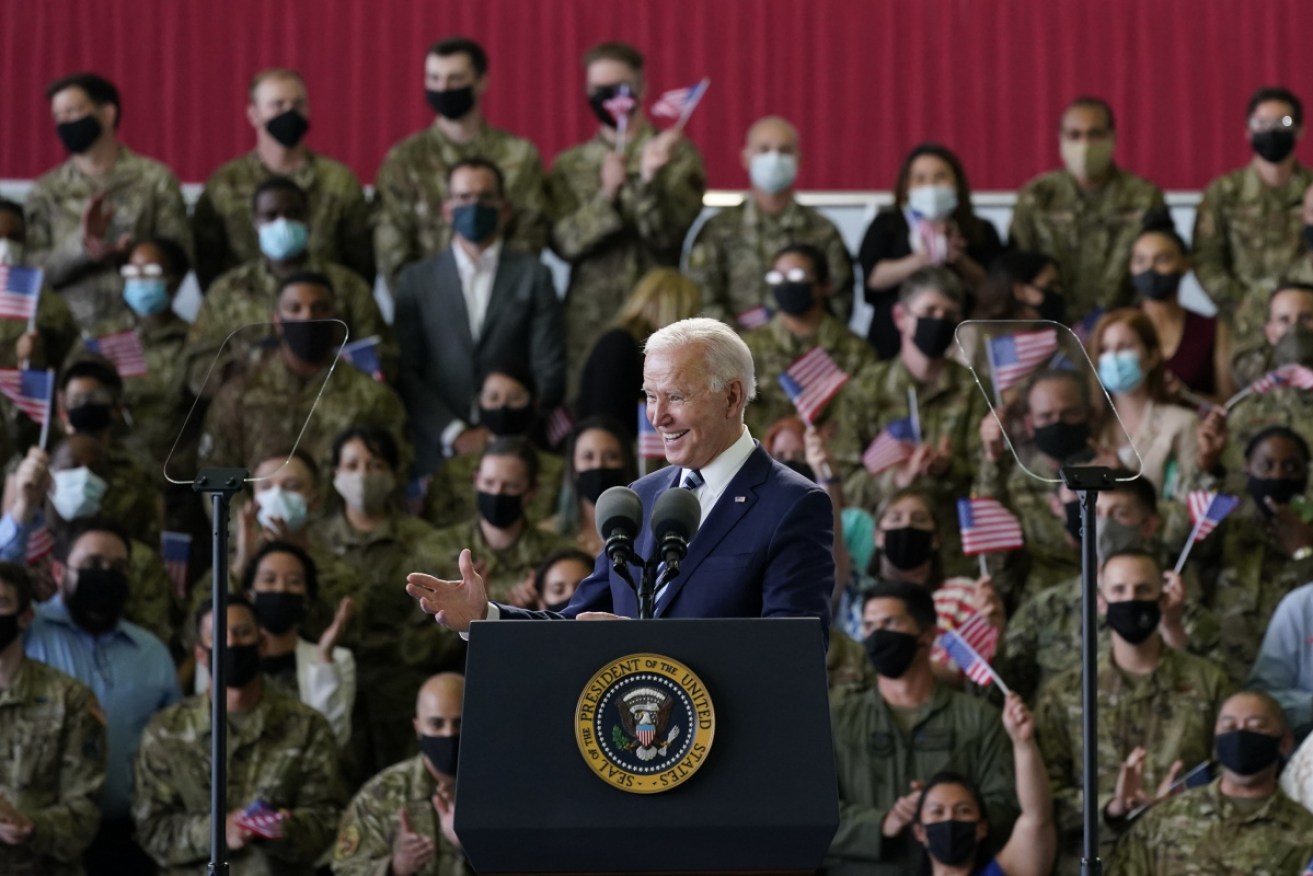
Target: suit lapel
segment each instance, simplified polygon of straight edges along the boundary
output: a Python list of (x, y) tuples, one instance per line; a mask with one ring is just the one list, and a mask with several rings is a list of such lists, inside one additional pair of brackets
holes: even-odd
[(757, 502), (756, 489), (765, 481), (770, 470), (770, 458), (758, 444), (722, 494), (692, 540), (678, 576), (667, 588), (655, 611), (656, 617), (661, 617), (696, 571), (701, 563), (734, 528)]
[(475, 344), (469, 329), (469, 313), (466, 305), (460, 276), (453, 251), (448, 246), (435, 266), (435, 282), (437, 293), (434, 297), (436, 305), (434, 316), (437, 322), (437, 337), (456, 337), (464, 351), (473, 359)]

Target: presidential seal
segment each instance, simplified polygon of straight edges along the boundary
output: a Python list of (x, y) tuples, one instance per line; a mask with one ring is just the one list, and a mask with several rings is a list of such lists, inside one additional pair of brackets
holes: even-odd
[(676, 787), (697, 772), (707, 756), (714, 738), (715, 716), (711, 698), (701, 679), (684, 664), (660, 654), (641, 653), (625, 656), (604, 667), (589, 680), (579, 700), (575, 715), (576, 739), (588, 768), (605, 782), (629, 793), (659, 793)]

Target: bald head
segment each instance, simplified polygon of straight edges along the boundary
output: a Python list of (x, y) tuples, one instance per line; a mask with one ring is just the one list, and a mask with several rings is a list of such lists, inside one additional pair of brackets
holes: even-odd
[(421, 687), (416, 701), (415, 732), (424, 736), (454, 736), (460, 733), (464, 682), (464, 677), (452, 671), (431, 676)]
[(775, 150), (783, 152), (796, 153), (798, 147), (799, 137), (796, 127), (781, 116), (766, 116), (753, 123), (748, 130), (744, 147), (751, 153)]

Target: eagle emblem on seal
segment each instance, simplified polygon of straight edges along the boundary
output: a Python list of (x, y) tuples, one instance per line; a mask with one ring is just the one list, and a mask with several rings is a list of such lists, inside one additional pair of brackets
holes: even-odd
[[(627, 693), (615, 703), (620, 715), (620, 724), (628, 735), (621, 746), (626, 751), (632, 751), (638, 759), (645, 762), (666, 755), (668, 747), (679, 736), (680, 726), (668, 727), (674, 701), (665, 693), (653, 687), (639, 687)], [(623, 740), (616, 739), (617, 744)]]

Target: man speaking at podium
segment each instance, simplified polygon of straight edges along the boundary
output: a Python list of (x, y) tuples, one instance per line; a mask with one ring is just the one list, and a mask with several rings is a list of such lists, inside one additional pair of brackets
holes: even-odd
[[(654, 333), (646, 343), (643, 386), (649, 419), (663, 442), (669, 466), (631, 485), (641, 501), (644, 521), (650, 520), (658, 497), (670, 489), (691, 489), (700, 507), (701, 519), (676, 577), (655, 593), (655, 617), (692, 618), (763, 617), (817, 617), (828, 627), (835, 572), (833, 558), (833, 510), (826, 492), (772, 459), (749, 433), (743, 421), (745, 407), (756, 395), (754, 364), (747, 346), (729, 327), (715, 320), (698, 318), (675, 323)], [(443, 626), (464, 633), (475, 619), (586, 618), (638, 617), (638, 601), (632, 588), (615, 572), (605, 551), (598, 558), (593, 574), (579, 585), (570, 604), (560, 613), (526, 610), (489, 602), (468, 548), (459, 557), (460, 580), (443, 580), (421, 572), (408, 575), (407, 591)], [(655, 551), (650, 533), (634, 538), (639, 554)]]

